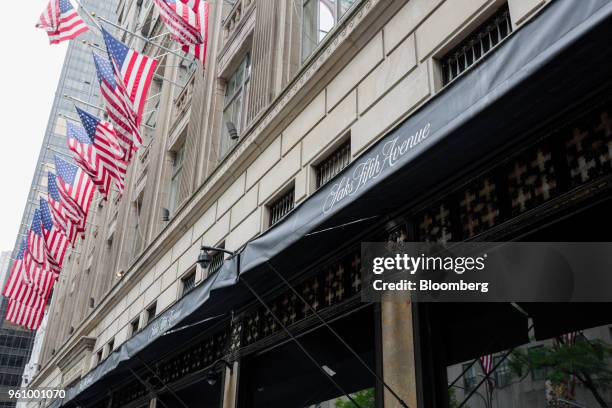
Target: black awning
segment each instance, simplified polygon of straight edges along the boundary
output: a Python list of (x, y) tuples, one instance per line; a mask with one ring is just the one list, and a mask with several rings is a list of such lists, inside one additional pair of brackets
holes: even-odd
[[(427, 189), (501, 146), (543, 125), (543, 121), (610, 81), (612, 69), (612, 49), (608, 46), (612, 33), (612, 3), (608, 0), (584, 0), (578, 5), (572, 0), (554, 1), (533, 21), (511, 35), (490, 55), (437, 95), (414, 114), (369, 149), (334, 179), (311, 196), (280, 222), (243, 248), (240, 265), (241, 274), (260, 289), (266, 289), (268, 272), (265, 262), (271, 261), (288, 276), (302, 270), (339, 243), (349, 241), (365, 228), (384, 221), (385, 216)], [(204, 327), (200, 325), (166, 334), (169, 330), (205, 320), (219, 318), (251, 298), (242, 285), (235, 285), (237, 263), (234, 259), (225, 263), (221, 270), (159, 316), (141, 332), (123, 344), (76, 385), (68, 390), (64, 403), (74, 401), (82, 404), (106, 393), (107, 387), (121, 382), (131, 369), (141, 368), (141, 361), (154, 361), (162, 350), (181, 344)]]

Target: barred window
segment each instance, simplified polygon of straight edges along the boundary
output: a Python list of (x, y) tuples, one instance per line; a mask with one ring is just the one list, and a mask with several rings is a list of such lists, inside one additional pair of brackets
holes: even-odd
[(477, 373), (475, 365), (463, 364), (462, 368), (465, 373), (463, 379), (464, 385), (464, 389), (468, 392), (474, 389), (477, 384)]
[(291, 190), (269, 205), (270, 217), (270, 227), (276, 223), (280, 220), (294, 208), (294, 187)]
[(512, 371), (511, 371), (508, 358), (504, 359), (499, 365), (499, 363), (503, 356), (496, 356), (494, 359), (494, 365), (498, 365), (495, 371), (495, 382), (497, 387), (501, 388), (507, 386), (511, 383), (512, 377)]
[(329, 181), (350, 163), (350, 159), (351, 149), (350, 140), (349, 140), (340, 146), (325, 159), (321, 163), (316, 166), (316, 185), (318, 189)]
[(449, 52), (441, 59), (444, 85), (449, 83), (486, 55), (497, 45), (512, 32), (512, 27), (507, 3), (490, 18), (471, 33), (459, 45)]
[(182, 294), (183, 296), (190, 292), (195, 286), (195, 272), (191, 272), (183, 278), (182, 279), (183, 289)]

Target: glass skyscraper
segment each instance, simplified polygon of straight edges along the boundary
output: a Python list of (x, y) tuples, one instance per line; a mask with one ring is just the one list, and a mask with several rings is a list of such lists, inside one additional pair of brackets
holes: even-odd
[[(47, 192), (47, 171), (54, 171), (54, 154), (65, 157), (70, 155), (66, 142), (66, 121), (77, 117), (74, 105), (100, 117), (102, 113), (92, 106), (100, 105), (100, 92), (92, 56), (92, 48), (82, 41), (99, 44), (103, 42), (100, 33), (93, 25), (86, 13), (80, 10), (81, 16), (92, 29), (69, 43), (60, 77), (52, 104), (46, 130), (40, 151), (27, 202), (23, 212), (21, 224), (13, 252), (13, 258), (17, 253), (22, 239), (27, 233), (35, 210), (38, 206), (39, 197)], [(8, 301), (3, 297), (0, 306), (1, 319), (0, 328), (0, 408), (15, 406), (15, 402), (8, 399), (7, 390), (20, 387), (24, 367), (30, 357), (35, 333), (16, 326), (4, 320)], [(81, 0), (84, 7), (89, 11), (111, 21), (116, 21), (116, 12), (118, 0)], [(82, 103), (66, 98), (66, 95), (84, 102)], [(6, 275), (2, 283), (6, 282)], [(41, 42), (46, 40), (41, 37)]]

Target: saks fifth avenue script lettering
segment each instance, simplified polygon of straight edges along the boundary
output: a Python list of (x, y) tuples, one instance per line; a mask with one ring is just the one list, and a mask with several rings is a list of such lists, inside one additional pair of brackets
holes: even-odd
[(353, 171), (332, 185), (331, 190), (325, 201), (323, 208), (323, 214), (332, 210), (336, 204), (360, 191), (371, 181), (379, 177), (385, 169), (394, 167), (400, 160), (404, 156), (428, 137), (430, 132), (430, 123), (428, 123), (415, 133), (404, 139), (398, 136), (384, 143), (382, 151), (374, 155), (365, 156), (358, 161), (354, 167)]

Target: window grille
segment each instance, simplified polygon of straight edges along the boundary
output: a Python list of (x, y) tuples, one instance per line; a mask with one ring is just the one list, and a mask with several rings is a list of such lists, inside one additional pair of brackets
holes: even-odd
[(183, 295), (187, 294), (188, 293), (195, 288), (195, 272), (193, 272), (188, 275), (182, 279), (183, 287)]
[[(220, 251), (219, 251), (212, 253), (212, 257), (210, 265), (208, 270), (208, 274), (210, 275), (216, 272), (220, 269), (224, 262), (224, 253)], [(225, 248), (223, 243), (219, 248)]]
[(509, 365), (509, 361), (507, 357), (500, 365), (499, 363), (503, 356), (496, 356), (494, 359), (494, 365), (498, 367), (495, 371), (495, 382), (496, 386), (501, 387), (499, 388), (509, 385), (512, 379), (512, 372)]
[(481, 59), (513, 31), (508, 7), (507, 4), (475, 30), (463, 41), (441, 59), (442, 65), (444, 85), (448, 84), (471, 66)]
[(350, 140), (341, 145), (316, 167), (316, 183), (318, 189), (329, 181), (350, 163)]
[(280, 220), (294, 208), (294, 189), (292, 188), (291, 190), (274, 202), (269, 206), (270, 214), (270, 227), (276, 223)]
[(464, 385), (464, 389), (468, 392), (474, 389), (476, 385), (478, 380), (475, 365), (463, 364), (462, 368), (465, 372), (463, 379)]

